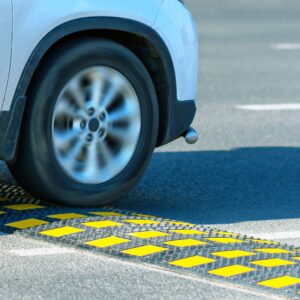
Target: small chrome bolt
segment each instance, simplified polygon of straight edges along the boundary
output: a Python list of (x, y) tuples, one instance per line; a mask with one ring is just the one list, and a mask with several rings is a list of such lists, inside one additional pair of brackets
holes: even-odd
[(104, 112), (102, 112), (99, 117), (100, 121), (104, 121), (106, 118), (106, 116)]
[(89, 108), (88, 111), (89, 116), (93, 116), (95, 112), (95, 109), (93, 108)]
[(86, 138), (86, 140), (87, 142), (91, 142), (93, 139), (93, 134), (89, 133)]
[(104, 136), (105, 132), (106, 131), (102, 128), (100, 128), (99, 133), (99, 137), (103, 138), (102, 137)]
[(82, 120), (80, 123), (80, 127), (81, 129), (85, 129), (86, 128), (86, 124), (87, 124), (85, 120)]

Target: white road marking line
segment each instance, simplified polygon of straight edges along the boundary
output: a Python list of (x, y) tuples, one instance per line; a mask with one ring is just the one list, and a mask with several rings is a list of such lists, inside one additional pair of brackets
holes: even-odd
[(11, 254), (24, 257), (35, 256), (57, 255), (62, 254), (73, 254), (77, 252), (75, 249), (64, 248), (60, 247), (55, 247), (51, 248), (39, 248), (27, 249), (23, 249), (9, 250), (8, 252)]
[(277, 239), (275, 240), (293, 239), (300, 238), (300, 231), (289, 231), (285, 232), (278, 232), (260, 233), (246, 233), (247, 236), (254, 236), (254, 237), (268, 240), (272, 240)]
[(243, 110), (258, 111), (277, 111), (296, 110), (300, 110), (300, 103), (279, 103), (277, 104), (264, 104), (244, 105), (236, 105), (235, 108)]
[(271, 47), (272, 49), (277, 50), (300, 50), (300, 43), (278, 43), (276, 44), (272, 44)]

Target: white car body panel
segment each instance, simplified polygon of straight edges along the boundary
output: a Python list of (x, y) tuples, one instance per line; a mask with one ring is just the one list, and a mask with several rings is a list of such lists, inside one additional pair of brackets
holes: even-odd
[(198, 39), (196, 25), (191, 14), (179, 1), (169, 0), (165, 0), (161, 8), (153, 28), (158, 32), (165, 42), (170, 52), (173, 62), (175, 70), (177, 87), (177, 96), (178, 100), (195, 100), (197, 91), (198, 69)]
[[(149, 0), (145, 1), (131, 0), (42, 0), (13, 0), (14, 11), (13, 38), (12, 61), (10, 74), (10, 78), (4, 103), (1, 110), (9, 110), (19, 79), (26, 64), (33, 50), (46, 34), (58, 26), (66, 22), (80, 18), (100, 16), (116, 17), (120, 17), (138, 21), (151, 27), (157, 16), (162, 0)], [(0, 20), (2, 17), (2, 10), (0, 13)], [(0, 0), (5, 2), (9, 0)]]
[[(99, 16), (125, 18), (140, 22), (151, 27), (161, 36), (168, 48), (172, 58), (175, 71), (177, 90), (177, 98), (182, 101), (196, 99), (196, 92), (198, 69), (198, 63), (197, 30), (190, 12), (178, 0), (149, 0), (145, 1), (131, 0), (44, 0), (0, 0), (1, 9), (0, 14), (0, 24), (5, 22), (5, 26), (0, 26), (0, 33), (1, 41), (9, 41), (10, 37), (8, 26), (11, 19), (9, 14), (4, 13), (3, 7), (8, 9), (10, 1), (13, 1), (13, 35), (11, 65), (6, 94), (2, 106), (3, 111), (9, 111), (20, 78), (24, 68), (31, 54), (40, 41), (53, 29), (69, 21), (82, 18)], [(5, 88), (2, 86), (9, 67), (9, 43), (1, 43), (1, 47), (5, 47), (4, 51), (0, 51), (0, 63), (5, 62), (5, 68), (0, 71), (0, 108)]]
[(11, 49), (12, 29), (12, 11), (11, 0), (0, 0), (0, 8), (1, 6), (0, 15), (0, 41), (1, 39), (0, 48), (0, 103), (0, 107), (4, 98), (7, 84), (9, 70), (10, 64)]

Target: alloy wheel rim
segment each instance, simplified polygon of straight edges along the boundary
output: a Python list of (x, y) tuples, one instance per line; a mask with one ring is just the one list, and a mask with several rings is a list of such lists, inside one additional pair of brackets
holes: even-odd
[(141, 129), (141, 114), (138, 96), (129, 80), (120, 72), (109, 67), (98, 66), (85, 69), (71, 78), (63, 88), (59, 95), (54, 108), (52, 123), (52, 140), (55, 156), (62, 169), (74, 180), (83, 184), (98, 184), (106, 182), (114, 178), (126, 167), (133, 156), (139, 140)]

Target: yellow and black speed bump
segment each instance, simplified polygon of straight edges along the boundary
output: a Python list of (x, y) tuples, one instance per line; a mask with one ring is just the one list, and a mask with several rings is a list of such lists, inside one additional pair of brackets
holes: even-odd
[(226, 281), (231, 283), (263, 290), (270, 293), (280, 294), (294, 298), (300, 299), (300, 249), (270, 241), (257, 239), (237, 234), (221, 231), (211, 228), (204, 228), (197, 225), (128, 212), (110, 208), (92, 209), (65, 208), (48, 205), (30, 197), (19, 188), (0, 185), (0, 230), (1, 234), (15, 233), (25, 236), (37, 238), (46, 241), (102, 253), (138, 262), (145, 262), (181, 272), (189, 272), (208, 279)]

